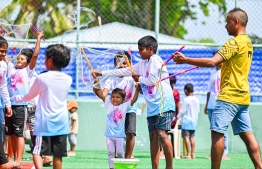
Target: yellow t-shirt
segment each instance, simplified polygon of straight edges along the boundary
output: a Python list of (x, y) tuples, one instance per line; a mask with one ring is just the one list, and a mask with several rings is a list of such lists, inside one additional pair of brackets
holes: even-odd
[(252, 60), (253, 50), (252, 43), (247, 35), (239, 35), (235, 37), (230, 39), (229, 39), (219, 51), (218, 53), (222, 56), (224, 60), (221, 71), (221, 83), (220, 88), (221, 86), (220, 92), (217, 99), (220, 100), (231, 103), (246, 105), (250, 105), (250, 94), (248, 78), (249, 73)]

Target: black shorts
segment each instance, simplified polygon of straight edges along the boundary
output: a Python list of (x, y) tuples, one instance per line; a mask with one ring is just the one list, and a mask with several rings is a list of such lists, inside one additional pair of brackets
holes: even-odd
[(12, 135), (14, 134), (19, 137), (24, 137), (25, 129), (25, 125), (27, 114), (27, 106), (23, 105), (18, 105), (20, 106), (12, 106), (12, 110), (13, 114), (11, 117), (5, 117), (5, 129), (6, 135)]
[(182, 138), (188, 138), (186, 137), (193, 138), (194, 138), (195, 134), (195, 130), (182, 130)]
[(60, 135), (56, 136), (36, 136), (35, 143), (35, 145), (33, 149), (33, 153), (31, 154), (44, 155), (52, 155), (55, 157), (61, 158), (67, 156), (67, 136), (69, 135)]
[(160, 114), (153, 116), (147, 117), (148, 128), (149, 132), (153, 131), (154, 130), (162, 130), (169, 131), (171, 128), (171, 123), (174, 116), (174, 111), (170, 110), (165, 112), (161, 115)]
[(35, 118), (35, 113), (36, 107), (27, 107), (28, 114), (27, 118), (26, 123), (30, 131), (33, 131), (34, 130)]
[(125, 126), (125, 133), (130, 133), (136, 135), (136, 113), (126, 113)]

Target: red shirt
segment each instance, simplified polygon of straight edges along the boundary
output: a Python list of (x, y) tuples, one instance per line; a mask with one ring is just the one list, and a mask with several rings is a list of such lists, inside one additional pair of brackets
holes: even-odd
[(175, 112), (175, 116), (176, 116), (178, 112), (177, 108), (178, 110), (178, 104), (180, 101), (180, 95), (178, 91), (179, 90), (174, 89), (173, 92), (174, 99), (176, 108)]

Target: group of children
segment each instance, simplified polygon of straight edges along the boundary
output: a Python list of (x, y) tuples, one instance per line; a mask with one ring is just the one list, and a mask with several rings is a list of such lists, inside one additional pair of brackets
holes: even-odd
[(37, 41), (33, 52), (31, 49), (23, 49), (17, 57), (16, 63), (14, 64), (6, 58), (6, 53), (8, 49), (8, 42), (2, 37), (0, 37), (0, 67), (1, 72), (0, 93), (5, 105), (5, 132), (11, 145), (13, 156), (15, 161), (12, 163), (12, 156), (8, 156), (8, 159), (6, 158), (2, 143), (0, 147), (0, 168), (22, 168), (22, 158), (24, 151), (24, 134), (26, 121), (28, 121), (28, 126), (31, 132), (33, 147), (32, 151), (35, 168), (43, 168), (43, 161), (42, 156), (48, 156), (53, 155), (53, 160), (48, 160), (53, 162), (53, 168), (62, 168), (62, 157), (67, 155), (67, 137), (70, 132), (67, 118), (68, 120), (67, 97), (72, 82), (72, 78), (68, 75), (62, 72), (61, 69), (67, 66), (70, 60), (70, 50), (63, 45), (59, 44), (50, 45), (46, 49), (45, 65), (47, 72), (37, 75), (34, 70), (40, 48), (40, 41), (43, 36), (43, 32), (38, 32)]
[[(29, 128), (32, 132), (33, 149), (32, 151), (35, 168), (42, 168), (43, 164), (42, 156), (48, 156), (53, 155), (53, 168), (62, 168), (62, 157), (67, 155), (66, 139), (69, 133), (69, 141), (71, 145), (71, 151), (67, 154), (73, 156), (75, 155), (76, 136), (78, 131), (78, 117), (76, 113), (78, 106), (77, 102), (72, 101), (67, 104), (66, 99), (73, 79), (60, 70), (67, 66), (70, 60), (70, 50), (61, 44), (51, 45), (46, 48), (46, 53), (45, 64), (48, 71), (39, 75), (35, 74), (34, 69), (40, 47), (40, 41), (43, 35), (40, 31), (34, 51), (27, 49), (20, 54), (15, 65), (4, 59), (8, 48), (8, 43), (3, 39), (0, 43), (0, 51), (2, 55), (1, 59), (7, 62), (0, 62), (6, 69), (8, 82), (2, 80), (1, 82), (8, 84), (9, 94), (5, 85), (2, 86), (6, 91), (1, 93), (6, 108), (5, 131), (11, 141), (15, 163), (0, 162), (1, 166), (9, 165), (14, 165), (21, 168), (22, 157), (24, 150), (24, 124), (26, 120), (29, 122)], [(145, 36), (138, 41), (138, 48), (142, 61), (132, 66), (134, 74), (132, 74), (127, 62), (130, 62), (130, 56), (126, 53), (120, 53), (115, 57), (114, 62), (115, 66), (119, 64), (119, 69), (110, 71), (95, 72), (98, 76), (102, 75), (117, 76), (109, 79), (105, 82), (105, 86), (103, 90), (99, 87), (94, 87), (94, 93), (103, 100), (107, 109), (107, 122), (105, 134), (108, 151), (108, 160), (110, 168), (115, 168), (111, 160), (116, 154), (118, 158), (131, 158), (135, 142), (136, 124), (136, 115), (137, 107), (136, 103), (139, 93), (143, 93), (147, 106), (147, 117), (150, 142), (150, 147), (152, 168), (158, 168), (159, 160), (159, 138), (162, 144), (165, 156), (167, 169), (173, 168), (173, 154), (171, 142), (166, 132), (171, 129), (171, 123), (173, 119), (175, 110), (175, 104), (172, 90), (168, 79), (158, 82), (161, 72), (161, 77), (165, 77), (169, 75), (166, 66), (162, 68), (163, 60), (156, 53), (158, 45), (156, 39), (151, 36)], [(190, 126), (191, 128), (181, 128), (187, 130), (195, 130), (196, 124), (187, 124), (187, 120), (182, 120), (182, 126)], [(192, 97), (193, 90), (193, 86), (189, 84), (185, 86), (185, 93)], [(187, 116), (187, 106), (183, 104), (178, 117)], [(187, 103), (197, 106), (198, 102), (193, 96)], [(182, 135), (192, 138), (194, 135), (194, 131), (187, 131)], [(69, 129), (68, 121), (63, 119), (68, 119), (67, 109), (71, 112), (70, 120), (71, 132)], [(124, 156), (123, 143), (126, 136), (126, 150)], [(192, 108), (191, 111), (199, 111), (199, 109)], [(191, 152), (191, 156), (194, 157), (194, 152)], [(107, 95), (111, 90), (111, 96)]]
[[(107, 109), (107, 125), (105, 135), (107, 137), (108, 159), (110, 169), (114, 168), (112, 160), (115, 153), (119, 158), (123, 157), (123, 147), (122, 143), (125, 136), (124, 131), (127, 133), (127, 127), (122, 124), (128, 116), (130, 109), (133, 111), (130, 105), (130, 101), (133, 96), (131, 104), (136, 101), (139, 91), (143, 93), (147, 106), (147, 118), (150, 141), (150, 148), (152, 167), (153, 169), (158, 168), (160, 151), (159, 150), (159, 139), (163, 147), (166, 163), (166, 168), (169, 169), (173, 168), (173, 152), (172, 145), (168, 137), (167, 133), (171, 128), (171, 122), (175, 123), (175, 116), (183, 117), (182, 123), (183, 137), (185, 137), (187, 143), (189, 156), (195, 159), (194, 148), (194, 131), (195, 131), (198, 119), (197, 119), (199, 111), (199, 101), (193, 94), (193, 85), (188, 83), (185, 87), (185, 93), (188, 97), (184, 101), (180, 112), (180, 104), (179, 95), (175, 97), (178, 110), (175, 105), (174, 96), (170, 84), (169, 79), (159, 82), (159, 77), (164, 77), (169, 76), (166, 66), (162, 67), (163, 61), (156, 53), (158, 45), (156, 39), (151, 36), (145, 36), (138, 41), (138, 45), (139, 53), (142, 59), (141, 61), (133, 65), (131, 70), (124, 60), (119, 69), (99, 72), (94, 72), (98, 76), (112, 76), (105, 84), (105, 88), (103, 90), (95, 84), (94, 90), (95, 94), (105, 102), (105, 106)], [(115, 58), (115, 65), (118, 63), (117, 60), (125, 59), (119, 53)], [(107, 95), (110, 89), (112, 90), (112, 94), (109, 98)], [(130, 57), (127, 53), (123, 53), (122, 55)], [(192, 147), (190, 152), (190, 146)], [(136, 89), (134, 93), (134, 88)]]

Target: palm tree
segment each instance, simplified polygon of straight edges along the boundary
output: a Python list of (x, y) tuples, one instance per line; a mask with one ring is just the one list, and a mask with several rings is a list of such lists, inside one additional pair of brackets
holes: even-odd
[[(0, 17), (7, 20), (11, 24), (15, 24), (17, 25), (31, 23), (35, 25), (39, 30), (43, 30), (46, 38), (48, 38), (56, 36), (71, 28), (67, 24), (67, 22), (73, 22), (68, 19), (67, 15), (72, 9), (73, 11), (74, 0), (63, 0), (65, 1), (60, 0), (56, 1), (46, 0), (37, 0), (39, 1), (31, 0), (16, 0), (9, 5), (5, 8), (0, 11), (1, 15)], [(36, 37), (36, 35), (32, 30), (29, 34), (29, 38)]]

